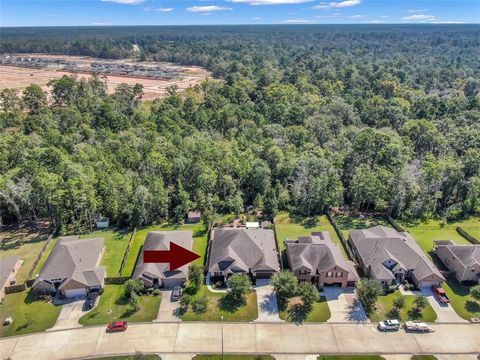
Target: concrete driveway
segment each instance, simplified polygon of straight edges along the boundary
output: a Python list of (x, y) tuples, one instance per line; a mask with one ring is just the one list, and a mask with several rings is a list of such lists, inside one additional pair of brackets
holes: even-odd
[[(81, 317), (88, 313), (88, 311), (83, 311), (82, 309), (85, 299), (83, 298), (77, 298), (72, 301), (64, 303), (56, 322), (54, 326), (46, 331), (60, 330), (63, 329), (77, 328), (82, 327), (78, 322)], [(99, 299), (95, 302), (98, 304)]]
[(330, 319), (326, 322), (337, 323), (366, 323), (370, 322), (362, 306), (355, 293), (355, 288), (324, 287), (324, 291), (320, 294), (326, 298), (331, 314)]
[(256, 291), (257, 295), (258, 318), (253, 321), (258, 322), (280, 322), (284, 321), (279, 318), (278, 307), (276, 296), (273, 288), (270, 281), (262, 279), (257, 281), (256, 285), (254, 287)]
[(157, 318), (154, 322), (180, 322), (179, 313), (179, 301), (172, 301), (171, 297), (173, 289), (165, 289), (161, 290), (161, 296), (162, 296), (159, 310)]
[(431, 289), (422, 289), (421, 295), (425, 296), (434, 310), (437, 314), (437, 318), (434, 322), (445, 323), (453, 323), (468, 322), (459, 316), (455, 311), (451, 305), (445, 304), (441, 304)]

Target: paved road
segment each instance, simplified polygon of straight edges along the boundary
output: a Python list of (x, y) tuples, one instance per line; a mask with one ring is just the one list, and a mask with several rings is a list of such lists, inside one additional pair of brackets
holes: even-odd
[[(412, 334), (401, 331), (397, 333), (379, 333), (373, 324), (306, 324), (302, 326), (286, 323), (224, 323), (224, 344), (226, 353), (310, 354), (329, 353), (377, 353), (381, 354), (404, 353), (422, 353), (451, 354), (480, 353), (480, 325), (466, 324), (434, 324), (436, 332), (429, 334)], [(103, 327), (91, 327), (42, 333), (0, 340), (0, 354), (2, 359), (10, 358), (14, 360), (32, 359), (41, 360), (63, 359), (132, 353), (136, 351), (162, 353), (217, 353), (221, 351), (221, 323), (207, 323), (183, 322), (181, 323), (159, 323), (131, 324), (125, 333), (106, 334)]]

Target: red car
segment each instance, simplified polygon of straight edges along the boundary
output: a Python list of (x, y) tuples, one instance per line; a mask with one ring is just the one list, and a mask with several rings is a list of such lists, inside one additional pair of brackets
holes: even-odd
[(117, 321), (119, 322), (114, 322), (107, 325), (107, 327), (106, 331), (108, 332), (112, 332), (125, 331), (127, 328), (128, 327), (128, 323), (125, 321)]
[(450, 301), (448, 297), (443, 288), (439, 287), (433, 287), (432, 289), (434, 294), (441, 303), (446, 304), (450, 303)]

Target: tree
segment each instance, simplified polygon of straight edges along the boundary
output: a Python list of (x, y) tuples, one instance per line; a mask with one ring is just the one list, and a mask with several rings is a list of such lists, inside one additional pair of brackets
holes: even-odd
[(138, 295), (135, 293), (131, 293), (128, 299), (128, 302), (131, 307), (135, 310), (138, 310), (139, 308), (139, 302)]
[(405, 307), (405, 298), (403, 296), (399, 296), (393, 300), (393, 307), (399, 311)]
[(179, 301), (180, 308), (184, 311), (185, 311), (189, 308), (188, 307), (192, 301), (192, 297), (190, 294), (184, 293), (181, 297)]
[(194, 289), (194, 293), (198, 292), (200, 289), (204, 281), (204, 271), (203, 267), (195, 264), (189, 266), (189, 283), (191, 283), (192, 284)]
[(381, 285), (376, 281), (372, 279), (361, 279), (357, 286), (357, 294), (359, 299), (363, 305), (364, 308), (367, 313), (370, 313), (374, 308), (378, 297), (383, 294), (383, 289)]
[(203, 313), (207, 311), (208, 307), (208, 298), (205, 296), (200, 296), (192, 301), (192, 308), (195, 313)]
[(230, 276), (227, 281), (227, 285), (229, 289), (228, 295), (232, 297), (236, 301), (243, 300), (245, 295), (251, 290), (252, 284), (250, 279), (247, 275), (243, 275), (235, 274)]
[(417, 312), (422, 312), (424, 308), (428, 305), (428, 301), (424, 296), (418, 295), (416, 295), (413, 303)]
[(25, 105), (31, 113), (39, 113), (41, 109), (47, 106), (47, 98), (46, 94), (39, 85), (35, 84), (30, 84), (23, 92), (23, 101)]
[(143, 281), (140, 279), (129, 279), (125, 284), (124, 292), (124, 296), (129, 300), (132, 296), (140, 294), (144, 289), (145, 287)]
[(480, 285), (477, 285), (470, 288), (470, 295), (476, 302), (480, 301)]
[(283, 270), (274, 274), (272, 277), (272, 285), (274, 289), (276, 294), (281, 298), (285, 299), (294, 296), (297, 291), (298, 280), (292, 272), (287, 270)]
[(299, 296), (300, 296), (304, 306), (308, 308), (311, 308), (315, 302), (319, 301), (319, 296), (317, 288), (312, 284), (310, 283), (300, 283), (297, 288), (297, 292)]

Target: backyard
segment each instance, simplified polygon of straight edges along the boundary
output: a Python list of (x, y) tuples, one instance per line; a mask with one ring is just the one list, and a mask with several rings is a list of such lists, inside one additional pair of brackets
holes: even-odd
[(363, 229), (379, 225), (391, 226), (386, 220), (383, 215), (377, 214), (351, 214), (343, 213), (334, 215), (334, 220), (337, 224), (346, 239), (348, 239), (348, 235), (350, 230), (359, 229)]
[(79, 323), (83, 325), (100, 325), (109, 323), (115, 321), (124, 320), (130, 322), (147, 322), (156, 319), (159, 310), (161, 295), (145, 295), (139, 296), (139, 309), (136, 311), (132, 310), (132, 307), (123, 299), (124, 285), (106, 285), (100, 299), (99, 303), (92, 311), (80, 318)]
[[(279, 305), (279, 315), (280, 319), (297, 323), (308, 322), (326, 322), (331, 316), (330, 310), (328, 306), (328, 303), (324, 297), (321, 297), (319, 301), (314, 304), (312, 309), (310, 312), (306, 313), (302, 305), (301, 297), (293, 297), (288, 299), (288, 304), (283, 305)], [(281, 304), (281, 300), (277, 299), (278, 303)]]
[(48, 237), (48, 232), (46, 228), (36, 231), (31, 230), (24, 228), (8, 231), (2, 231), (0, 234), (0, 247), (1, 257), (18, 256), (23, 262), (16, 276), (16, 283), (19, 284), (24, 282), (27, 278), (28, 274), (32, 267), (45, 242)]
[(206, 312), (202, 313), (195, 313), (190, 306), (186, 312), (181, 315), (181, 319), (185, 321), (220, 321), (222, 316), (225, 321), (254, 321), (258, 316), (256, 293), (255, 290), (246, 295), (246, 303), (241, 306), (234, 304), (226, 298), (224, 298), (226, 293), (211, 292), (204, 284), (201, 288), (194, 296), (194, 299), (202, 296), (206, 296), (208, 300), (208, 308)]
[(167, 223), (161, 225), (148, 227), (138, 230), (135, 235), (125, 266), (122, 273), (123, 276), (128, 276), (132, 274), (141, 248), (147, 235), (151, 231), (163, 231), (186, 230), (191, 230), (193, 233), (193, 247), (192, 251), (201, 256), (193, 263), (204, 266), (205, 255), (207, 244), (208, 234), (202, 221), (198, 223), (192, 224), (174, 225)]
[(61, 310), (61, 306), (56, 306), (43, 300), (37, 300), (30, 290), (24, 290), (26, 291), (6, 295), (3, 304), (0, 305), (0, 319), (2, 323), (7, 316), (12, 315), (13, 320), (12, 324), (0, 327), (0, 337), (18, 335), (42, 331), (54, 326)]
[[(413, 310), (414, 306), (413, 301), (414, 303), (415, 296), (411, 295), (402, 295), (398, 290), (393, 293), (385, 295), (379, 297), (376, 304), (376, 309), (369, 316), (370, 320), (376, 322), (388, 319), (396, 318), (403, 321), (414, 320), (422, 320), (428, 322), (432, 322), (436, 320), (437, 316), (430, 304), (427, 305), (419, 315)], [(401, 296), (405, 298), (405, 305), (398, 316), (392, 313), (394, 299)]]
[(306, 218), (297, 217), (286, 212), (281, 212), (274, 218), (277, 241), (281, 252), (286, 248), (284, 242), (285, 238), (292, 239), (296, 239), (300, 236), (307, 236), (316, 231), (328, 231), (331, 237), (333, 242), (337, 243), (345, 257), (348, 258), (345, 250), (333, 227), (328, 220), (328, 218), (324, 215), (318, 217)]

